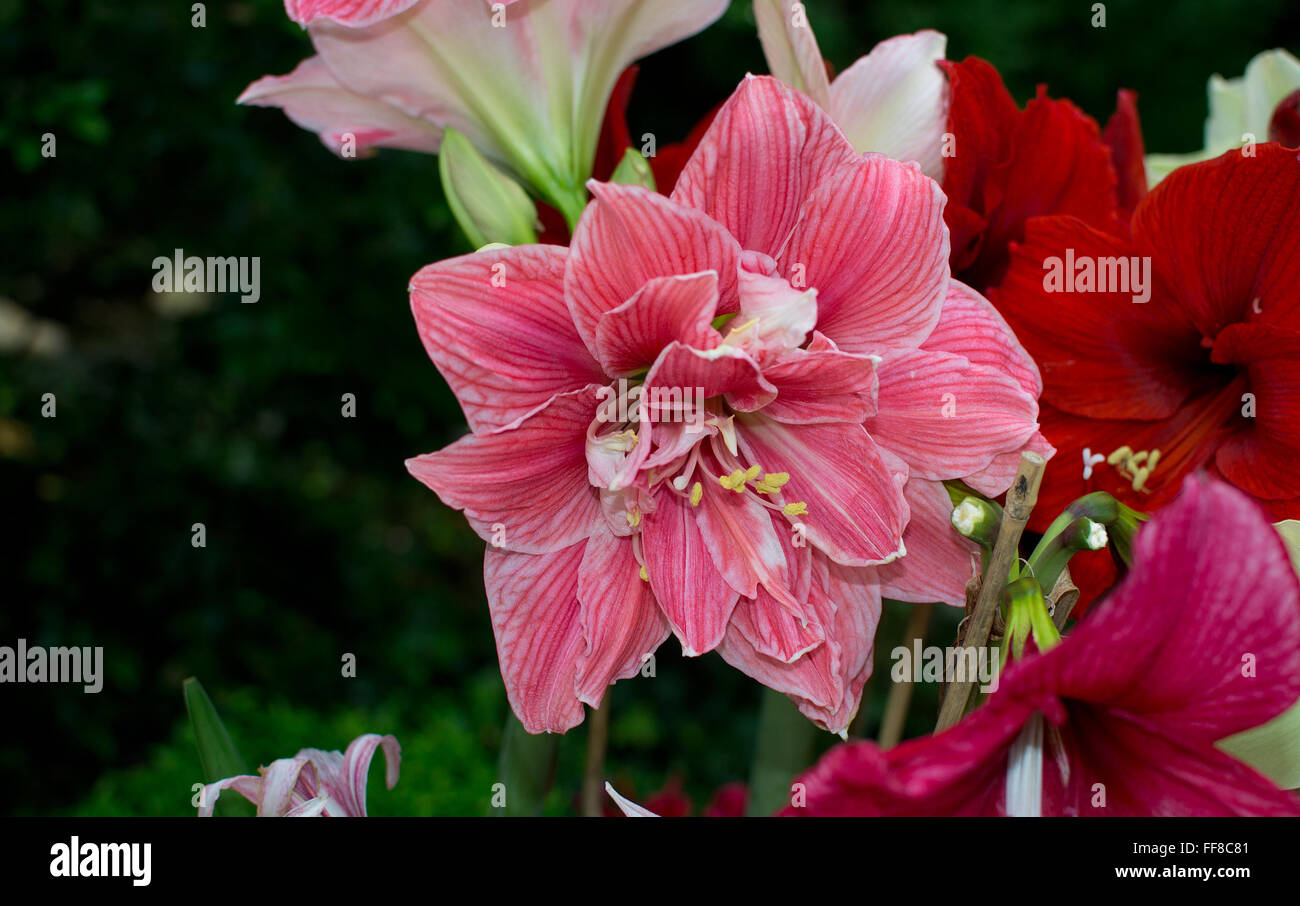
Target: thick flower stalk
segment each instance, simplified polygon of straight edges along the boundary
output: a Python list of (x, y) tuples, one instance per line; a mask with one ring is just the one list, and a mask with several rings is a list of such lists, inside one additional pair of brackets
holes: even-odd
[(726, 0), (509, 0), (503, 4), (477, 0), (285, 0), (289, 17), (305, 27), (317, 52), (289, 75), (263, 77), (243, 92), (239, 103), (281, 107), (296, 123), (315, 132), (337, 154), (383, 146), (436, 153), (446, 127), (454, 128), (490, 159), (503, 166), (574, 221), (585, 203), (584, 184), (591, 172), (603, 112), (620, 74), (630, 62), (700, 31), (723, 14)]
[(1153, 518), (1136, 539), (1134, 568), (1104, 607), (1095, 610), (1058, 644), (1013, 663), (986, 704), (950, 730), (884, 751), (866, 742), (837, 746), (800, 780), (806, 790), (806, 806), (786, 809), (787, 815), (893, 815), (1132, 816), (1300, 815), (1300, 800), (1216, 746), (1221, 740), (1265, 723), (1292, 705), (1300, 694), (1300, 588), (1281, 541), (1255, 503), (1225, 483), (1189, 477), (1178, 500)]
[(344, 752), (303, 749), (292, 758), (279, 759), (260, 769), (258, 776), (246, 775), (228, 778), (206, 785), (201, 793), (200, 816), (211, 817), (222, 790), (232, 789), (256, 806), (258, 817), (366, 817), (366, 788), (370, 765), (377, 750), (382, 747), (386, 762), (386, 786), (391, 790), (397, 782), (400, 768), (400, 746), (395, 737), (388, 735), (366, 734), (353, 741)]
[(411, 280), (412, 307), (424, 345), (460, 402), (473, 433), (442, 450), (408, 461), (410, 472), (465, 515), (486, 542), (485, 578), (503, 676), (513, 709), (530, 732), (565, 731), (583, 720), (583, 704), (598, 706), (608, 684), (634, 675), (671, 632), (690, 656), (716, 650), (736, 668), (791, 697), (808, 717), (835, 733), (847, 729), (871, 669), (871, 646), (882, 597), (961, 604), (978, 549), (949, 528), (951, 504), (942, 480), (960, 477), (985, 494), (998, 494), (1011, 482), (1021, 448), (1037, 445), (1038, 370), (985, 299), (949, 277), (941, 191), (917, 166), (857, 153), (822, 109), (774, 79), (749, 77), (720, 112), (668, 198), (640, 187), (597, 184), (569, 248), (539, 245), (492, 249), (427, 266)]

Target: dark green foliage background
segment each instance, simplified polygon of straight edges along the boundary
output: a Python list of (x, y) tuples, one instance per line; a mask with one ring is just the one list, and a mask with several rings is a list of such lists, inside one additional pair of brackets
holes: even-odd
[[(305, 746), (340, 748), (361, 731), (396, 732), (405, 747), (402, 780), (394, 793), (371, 789), (372, 811), (383, 814), (485, 814), (506, 709), (481, 582), (481, 542), (404, 471), (404, 458), (442, 446), (466, 430), (454, 400), (421, 349), (407, 306), (406, 281), (422, 264), (465, 251), (441, 197), (434, 158), (398, 152), (341, 162), (277, 112), (235, 107), (233, 98), (259, 75), (288, 72), (311, 48), (277, 0), (207, 3), (207, 28), (191, 28), (191, 3), (180, 0), (0, 0), (0, 187), (0, 295), (67, 332), (61, 353), (0, 353), (0, 644), (103, 645), (106, 688), (95, 697), (66, 686), (0, 686), (0, 813), (187, 814), (198, 769), (181, 702), (181, 679), (200, 676), (250, 763), (264, 763)], [(1299, 50), (1300, 10), (1292, 0), (1107, 3), (1107, 28), (1090, 28), (1091, 3), (954, 0), (861, 3), (812, 0), (807, 5), (825, 54), (841, 69), (888, 35), (930, 26), (950, 35), (949, 58), (977, 54), (995, 62), (1021, 101), (1042, 81), (1104, 121), (1120, 86), (1138, 89), (1149, 150), (1182, 151), (1199, 147), (1208, 74), (1238, 75), (1254, 52), (1277, 45)], [(687, 661), (672, 641), (661, 650), (657, 677), (616, 686), (609, 770), (629, 792), (645, 795), (677, 773), (700, 805), (718, 785), (747, 775), (759, 688), (711, 656)], [(748, 71), (765, 72), (748, 2), (737, 0), (718, 26), (644, 63), (630, 115), (633, 132), (676, 141)], [(262, 301), (250, 306), (227, 294), (188, 317), (167, 316), (150, 296), (151, 260), (178, 247), (188, 254), (261, 256)], [(547, 810), (570, 813), (583, 757), (581, 730), (562, 740), (560, 781)], [(902, 632), (906, 608), (889, 607), (878, 648), (888, 650)], [(933, 715), (933, 690), (914, 707), (908, 734), (924, 733)], [(864, 730), (875, 733), (886, 683), (872, 680)], [(58, 418), (40, 418), (40, 397), (57, 394)], [(39, 156), (43, 132), (57, 134), (58, 157)], [(190, 525), (206, 524), (207, 548), (190, 547)], [(359, 417), (341, 418), (342, 394), (356, 394)], [(956, 622), (946, 613), (931, 638), (943, 645)], [(357, 678), (340, 677), (343, 653), (357, 655)]]

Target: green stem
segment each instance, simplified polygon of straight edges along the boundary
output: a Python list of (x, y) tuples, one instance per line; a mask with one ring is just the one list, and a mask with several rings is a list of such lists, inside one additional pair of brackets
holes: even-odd
[(811, 764), (816, 728), (796, 707), (786, 695), (765, 688), (759, 715), (759, 725), (750, 781), (750, 791), (747, 816), (770, 816), (791, 803), (791, 782)]
[[(511, 712), (504, 727), (499, 766), (499, 783), (505, 786), (503, 790), (493, 789), (492, 815), (514, 817), (536, 817), (542, 814), (546, 799), (555, 778), (559, 736), (547, 733), (534, 735), (528, 732)], [(503, 807), (496, 807), (496, 795), (503, 791), (505, 798)]]

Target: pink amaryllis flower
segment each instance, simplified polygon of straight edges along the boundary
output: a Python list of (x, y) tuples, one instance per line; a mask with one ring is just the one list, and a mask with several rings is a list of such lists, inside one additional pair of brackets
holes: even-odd
[(591, 169), (605, 105), (621, 72), (632, 61), (698, 32), (722, 15), (727, 0), (511, 0), (505, 4), (475, 0), (285, 0), (289, 17), (305, 27), (317, 52), (288, 75), (263, 77), (243, 92), (239, 103), (281, 107), (294, 122), (319, 134), (326, 146), (339, 154), (350, 134), (357, 152), (379, 146), (436, 153), (446, 126), (464, 134), (481, 152), (509, 169), (551, 202), (582, 210), (581, 188)]
[(258, 776), (244, 775), (228, 778), (206, 785), (201, 794), (199, 816), (211, 817), (221, 791), (231, 789), (256, 805), (258, 817), (366, 817), (366, 788), (370, 765), (376, 750), (382, 747), (386, 763), (386, 786), (391, 790), (397, 782), (400, 768), (400, 746), (395, 737), (388, 735), (366, 734), (353, 741), (344, 752), (303, 749), (292, 758), (278, 759), (269, 766), (260, 768)]
[(668, 198), (638, 187), (596, 183), (570, 246), (496, 248), (427, 266), (411, 282), (412, 307), (425, 348), (459, 399), (473, 433), (437, 452), (411, 459), (407, 467), (488, 540), (485, 578), (502, 671), (513, 709), (529, 731), (567, 731), (616, 679), (632, 677), (671, 631), (689, 656), (714, 651), (748, 675), (791, 696), (806, 716), (836, 733), (848, 727), (868, 674), (881, 597), (961, 603), (974, 549), (948, 526), (951, 506), (941, 480), (960, 477), (991, 494), (1006, 489), (1023, 446), (1037, 443), (1037, 369), (985, 299), (949, 279), (942, 193), (916, 166), (856, 152), (822, 109), (774, 79), (749, 77), (723, 107)]
[(1264, 723), (1291, 706), (1300, 694), (1300, 588), (1282, 543), (1256, 504), (1227, 484), (1189, 476), (1178, 500), (1155, 516), (1136, 537), (1134, 568), (1103, 606), (1094, 609), (1059, 645), (1009, 668), (989, 702), (950, 730), (884, 751), (867, 742), (838, 746), (804, 777), (807, 808), (788, 808), (788, 815), (1006, 815), (1120, 816), (1125, 815), (1300, 815), (1300, 800), (1215, 746), (1219, 740)]

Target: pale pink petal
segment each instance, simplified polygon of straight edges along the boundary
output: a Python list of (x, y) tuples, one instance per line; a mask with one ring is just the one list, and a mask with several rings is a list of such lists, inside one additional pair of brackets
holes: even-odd
[(926, 339), (938, 323), (949, 280), (949, 236), (941, 216), (945, 198), (938, 186), (914, 165), (900, 163), (879, 155), (869, 155), (826, 176), (808, 199), (784, 249), (777, 256), (782, 273), (798, 288), (801, 284), (818, 289), (818, 329), (849, 353), (880, 353), (887, 347), (912, 348)]
[(838, 76), (830, 86), (828, 109), (853, 146), (861, 152), (880, 152), (893, 159), (918, 161), (925, 175), (940, 181), (943, 175), (942, 144), (948, 117), (948, 81), (936, 62), (945, 56), (946, 37), (937, 31), (921, 31), (884, 40)]
[(587, 430), (596, 412), (596, 386), (557, 396), (544, 408), (514, 427), (491, 434), (466, 436), (439, 451), (406, 460), (408, 471), (436, 493), (447, 505), (463, 511), (479, 536), (508, 550), (529, 553), (555, 552), (589, 536), (602, 520), (597, 494), (589, 481), (585, 448)]
[(577, 662), (576, 691), (579, 699), (594, 708), (599, 707), (606, 688), (618, 680), (635, 676), (648, 658), (671, 633), (648, 583), (640, 578), (640, 565), (635, 558), (632, 540), (600, 531), (589, 540), (580, 565), (577, 595), (580, 605), (580, 622), (587, 647)]
[(734, 239), (720, 225), (692, 208), (685, 207), (642, 187), (591, 182), (589, 187), (594, 197), (574, 232), (565, 279), (565, 291), (572, 318), (589, 349), (597, 352), (596, 333), (598, 324), (606, 313), (618, 309), (654, 278), (696, 274), (710, 269), (718, 275), (719, 313), (737, 310), (736, 274), (739, 250)]
[[(674, 200), (701, 210), (724, 225), (744, 248), (775, 256), (796, 224), (803, 204), (818, 183), (858, 157), (826, 112), (806, 96), (771, 78), (748, 76), (722, 108), (680, 176), (673, 193)], [(810, 280), (804, 287), (817, 285)]]
[(687, 656), (695, 656), (713, 649), (724, 634), (738, 595), (719, 573), (701, 535), (696, 516), (698, 509), (669, 491), (660, 491), (655, 511), (645, 516), (642, 539), (646, 568), (654, 594)]
[(329, 796), (320, 796), (309, 800), (288, 810), (283, 817), (299, 818), (316, 817), (327, 817), (326, 810), (330, 807), (336, 805)]
[(257, 817), (284, 817), (295, 804), (293, 800), (295, 790), (302, 784), (304, 790), (310, 791), (304, 798), (314, 798), (314, 794), (319, 788), (315, 764), (308, 757), (280, 758), (262, 770), (261, 787), (257, 807)]
[(920, 349), (887, 353), (879, 369), (878, 413), (866, 425), (874, 439), (907, 461), (913, 476), (940, 481), (976, 473), (988, 467), (997, 454), (1021, 449), (1037, 431), (1038, 402), (1013, 378), (985, 367), (974, 366), (964, 357), (942, 352)]
[(626, 817), (660, 817), (654, 813), (620, 795), (609, 782), (605, 782), (605, 790)]
[(502, 674), (511, 708), (529, 733), (565, 732), (583, 721), (584, 708), (575, 691), (577, 665), (585, 650), (577, 592), (580, 565), (586, 545), (585, 541), (550, 554), (531, 555), (488, 549), (485, 557), (484, 576)]
[(807, 503), (808, 513), (786, 518), (805, 526), (808, 541), (839, 563), (862, 566), (887, 562), (902, 554), (902, 533), (909, 514), (896, 471), (887, 466), (876, 443), (861, 426), (839, 424), (785, 425), (758, 413), (737, 418), (739, 446), (747, 461), (761, 466), (767, 473), (786, 472), (790, 477), (779, 498), (783, 504)]
[(261, 797), (261, 777), (248, 775), (240, 775), (204, 785), (200, 794), (199, 817), (212, 817), (218, 799), (222, 791), (232, 789), (249, 802), (257, 805)]
[(318, 134), (323, 144), (336, 154), (342, 155), (346, 144), (350, 144), (352, 153), (359, 154), (370, 147), (387, 147), (434, 153), (440, 145), (442, 130), (426, 120), (411, 116), (394, 106), (347, 89), (337, 80), (321, 58), (316, 56), (305, 60), (292, 72), (283, 76), (266, 76), (251, 84), (238, 98), (237, 103), (265, 107), (280, 107), (295, 124)]
[(830, 422), (860, 423), (877, 413), (877, 390), (876, 361), (874, 357), (840, 352), (831, 341), (819, 333), (815, 333), (813, 342), (805, 349), (796, 350), (764, 370), (764, 378), (777, 388), (777, 398), (763, 409), (764, 415), (787, 424), (806, 424)]
[(339, 23), (356, 27), (362, 27), (399, 14), (417, 4), (421, 0), (285, 0), (285, 8), (290, 19), (304, 26), (317, 18), (327, 18)]
[(803, 345), (817, 321), (816, 290), (797, 290), (778, 274), (775, 260), (765, 254), (747, 251), (742, 256), (739, 274), (740, 314), (729, 324), (728, 345), (740, 345), (765, 364), (771, 358)]
[(875, 570), (843, 566), (825, 558), (815, 557), (815, 561), (824, 564), (826, 594), (835, 604), (835, 621), (827, 634), (839, 647), (839, 658), (836, 665), (843, 692), (837, 708), (825, 714), (810, 703), (800, 703), (801, 712), (830, 732), (845, 735), (860, 706), (863, 689), (873, 670), (874, 640), (881, 613), (881, 591), (876, 581)]
[(979, 553), (976, 545), (956, 532), (950, 521), (953, 506), (949, 495), (942, 483), (913, 477), (903, 487), (910, 509), (910, 518), (903, 536), (908, 554), (892, 563), (876, 567), (876, 573), (882, 595), (887, 598), (914, 603), (940, 602), (956, 606), (964, 606), (966, 582), (978, 573)]
[(446, 260), (423, 268), (412, 278), (410, 286), (411, 308), (425, 349), (456, 395), (471, 428), (477, 432), (501, 428), (540, 407), (554, 396), (607, 380), (576, 332), (564, 301), (563, 276), (568, 253), (562, 246), (539, 245), (489, 250)]
[(697, 274), (654, 278), (648, 282), (626, 302), (603, 315), (598, 321), (595, 337), (598, 356), (606, 372), (614, 376), (629, 376), (648, 369), (655, 361), (664, 347), (675, 341), (701, 349), (716, 347), (722, 338), (710, 325), (716, 313), (718, 298), (718, 276), (712, 270)]
[(760, 40), (772, 75), (788, 85), (804, 92), (825, 109), (831, 109), (828, 79), (824, 62), (806, 13), (805, 5), (796, 0), (754, 0), (754, 14)]

